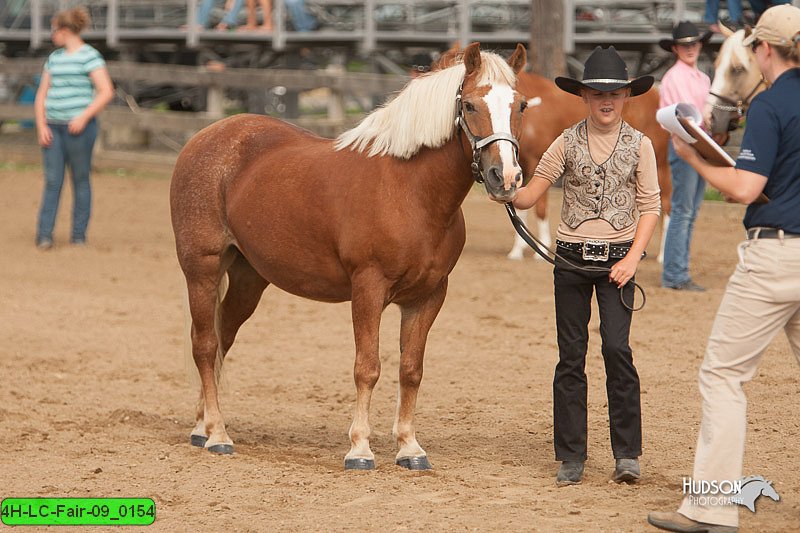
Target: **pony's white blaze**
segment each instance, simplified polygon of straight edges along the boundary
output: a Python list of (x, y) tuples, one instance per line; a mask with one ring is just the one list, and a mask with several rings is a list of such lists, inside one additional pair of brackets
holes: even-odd
[[(495, 85), (483, 98), (487, 105), (491, 119), (493, 133), (506, 133), (511, 135), (511, 106), (514, 101), (514, 91), (509, 85)], [(514, 180), (521, 170), (517, 163), (512, 142), (501, 140), (496, 143), (498, 147), (503, 167), (504, 189), (510, 190)]]

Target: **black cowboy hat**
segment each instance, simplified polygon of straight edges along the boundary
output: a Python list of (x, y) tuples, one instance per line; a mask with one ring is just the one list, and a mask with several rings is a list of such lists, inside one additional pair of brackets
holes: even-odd
[(689, 21), (682, 21), (673, 27), (672, 35), (672, 39), (660, 39), (659, 46), (668, 52), (672, 52), (672, 46), (680, 44), (689, 44), (701, 41), (704, 45), (711, 37), (714, 32), (708, 31), (702, 35), (696, 25)]
[(647, 92), (654, 83), (654, 78), (650, 76), (644, 76), (632, 80), (628, 80), (628, 71), (625, 63), (612, 45), (607, 49), (597, 46), (584, 64), (583, 78), (581, 81), (565, 77), (556, 77), (555, 82), (558, 87), (567, 92), (581, 96), (581, 88), (587, 88), (607, 92), (629, 87), (631, 91), (631, 96), (636, 96)]

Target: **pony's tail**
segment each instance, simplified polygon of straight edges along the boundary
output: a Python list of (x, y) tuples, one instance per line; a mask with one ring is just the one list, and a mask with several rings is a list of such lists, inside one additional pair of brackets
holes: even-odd
[[(184, 357), (187, 376), (190, 386), (195, 389), (199, 389), (201, 385), (199, 373), (196, 366), (193, 355), (191, 334), (192, 332), (192, 322), (191, 313), (189, 307), (188, 288), (184, 282), (183, 306), (184, 316)], [(224, 355), (222, 350), (220, 333), (221, 315), (221, 303), (227, 293), (229, 282), (227, 273), (224, 273), (218, 285), (214, 305), (214, 332), (217, 339), (217, 350), (215, 359), (214, 372), (215, 384), (219, 387), (222, 380), (222, 372)]]

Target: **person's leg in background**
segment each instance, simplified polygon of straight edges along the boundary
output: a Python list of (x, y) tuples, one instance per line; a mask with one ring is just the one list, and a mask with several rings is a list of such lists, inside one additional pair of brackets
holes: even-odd
[(289, 14), (292, 25), (296, 31), (311, 31), (317, 28), (317, 21), (315, 17), (308, 13), (305, 7), (305, 0), (285, 0), (285, 5)]
[(664, 259), (662, 275), (662, 286), (669, 288), (695, 290), (702, 290), (702, 288), (693, 283), (689, 274), (689, 251), (694, 219), (697, 213), (697, 205), (702, 202), (702, 192), (698, 195), (698, 191), (704, 190), (704, 184), (698, 184), (702, 179), (693, 168), (676, 154), (670, 141), (669, 148), (669, 158), (672, 176), (671, 214), (664, 247)]
[(86, 240), (86, 233), (91, 212), (92, 197), (90, 180), (92, 153), (98, 130), (97, 121), (93, 119), (86, 126), (83, 132), (78, 135), (69, 135), (65, 143), (66, 149), (66, 159), (71, 171), (71, 176), (73, 188), (73, 213), (71, 242), (75, 244), (84, 244)]
[(36, 243), (39, 248), (46, 249), (52, 247), (53, 239), (53, 232), (64, 179), (66, 158), (65, 154), (64, 137), (68, 135), (65, 124), (48, 124), (52, 132), (52, 140), (51, 145), (42, 149), (44, 170), (44, 186), (37, 224)]
[(244, 0), (227, 0), (225, 7), (225, 13), (223, 19), (217, 24), (216, 29), (222, 31), (238, 25), (238, 16), (244, 4)]

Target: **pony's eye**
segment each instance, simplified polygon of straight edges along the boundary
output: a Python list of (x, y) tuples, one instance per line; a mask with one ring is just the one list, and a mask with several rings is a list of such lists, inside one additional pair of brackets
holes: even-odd
[(527, 101), (522, 101), (520, 104), (520, 112), (524, 112), (528, 105)]
[(475, 110), (475, 108), (473, 104), (469, 102), (465, 102), (464, 105), (465, 110), (468, 112), (474, 112)]

